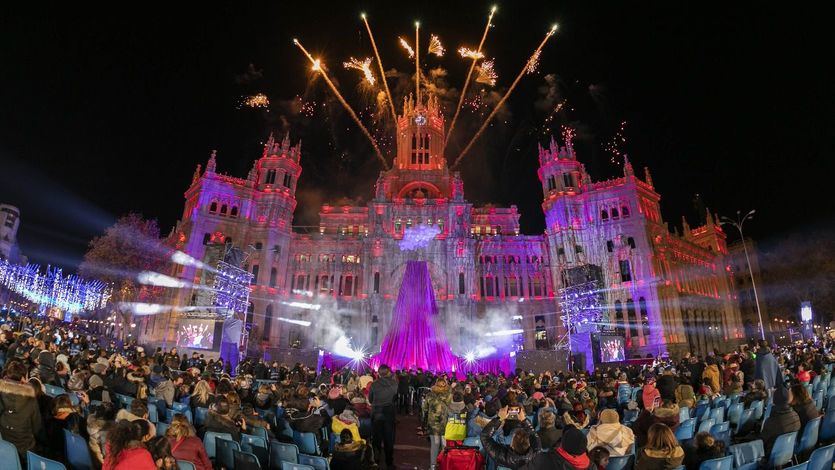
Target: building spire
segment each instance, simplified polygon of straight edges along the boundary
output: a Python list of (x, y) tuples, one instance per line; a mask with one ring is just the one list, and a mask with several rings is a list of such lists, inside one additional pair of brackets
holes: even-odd
[(645, 176), (645, 181), (649, 186), (654, 188), (652, 177), (650, 172), (649, 167), (645, 166), (644, 168)]
[(709, 208), (706, 208), (706, 223), (708, 226), (712, 226), (716, 225), (713, 216), (710, 211)]
[(195, 171), (193, 175), (192, 183), (195, 183), (200, 179), (201, 175), (201, 170), (202, 166), (198, 163), (196, 167)]
[(682, 226), (684, 235), (687, 236), (691, 233), (691, 229), (687, 221), (685, 216), (682, 216)]
[(216, 158), (217, 150), (212, 150), (209, 160), (206, 167), (206, 172), (209, 173), (215, 173), (216, 167)]
[(634, 176), (634, 171), (632, 166), (626, 154), (624, 154), (624, 176), (628, 177), (630, 176)]

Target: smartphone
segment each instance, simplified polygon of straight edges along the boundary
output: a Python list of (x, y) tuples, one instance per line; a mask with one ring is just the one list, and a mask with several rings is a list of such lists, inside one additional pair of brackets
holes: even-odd
[(518, 419), (518, 416), (521, 410), (519, 406), (513, 406), (508, 408), (508, 419)]

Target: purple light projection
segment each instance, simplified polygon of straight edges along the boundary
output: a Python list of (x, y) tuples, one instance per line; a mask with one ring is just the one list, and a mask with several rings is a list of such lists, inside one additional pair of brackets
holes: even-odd
[(451, 351), (442, 328), (436, 326), (437, 307), (426, 261), (408, 261), (392, 317), (392, 325), (381, 347), (381, 351), (372, 361), (375, 365), (386, 364), (395, 369), (420, 368), (433, 371), (455, 371), (458, 360)]

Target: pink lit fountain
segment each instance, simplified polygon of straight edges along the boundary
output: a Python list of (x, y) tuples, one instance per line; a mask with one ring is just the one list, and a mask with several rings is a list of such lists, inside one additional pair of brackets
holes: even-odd
[(381, 351), (371, 362), (377, 366), (387, 364), (396, 370), (412, 368), (420, 368), (433, 371), (455, 371), (458, 360), (449, 347), (442, 327), (437, 324), (438, 312), (428, 268), (425, 261), (408, 261), (392, 317), (392, 323), (388, 333), (382, 344)]

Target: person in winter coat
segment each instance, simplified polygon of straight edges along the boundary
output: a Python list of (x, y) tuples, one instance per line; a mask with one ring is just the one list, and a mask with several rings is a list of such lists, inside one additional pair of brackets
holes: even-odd
[(21, 455), (35, 448), (36, 442), (34, 437), (42, 431), (42, 420), (36, 396), (35, 391), (26, 381), (27, 369), (22, 363), (16, 361), (10, 362), (6, 365), (0, 385), (0, 434), (4, 440), (13, 444)]
[(587, 436), (587, 449), (590, 450), (598, 446), (605, 446), (609, 451), (610, 456), (622, 456), (628, 454), (632, 445), (635, 443), (635, 436), (632, 429), (620, 423), (619, 415), (615, 410), (609, 409), (604, 409), (599, 416), (599, 424), (591, 427)]
[(57, 347), (52, 341), (47, 341), (45, 344), (45, 349), (40, 352), (37, 357), (38, 369), (38, 376), (42, 383), (56, 385), (58, 379), (56, 371), (56, 355)]
[(369, 385), (368, 400), (372, 408), (372, 428), (373, 444), (375, 455), (380, 456), (380, 448), (384, 446), (386, 467), (393, 467), (395, 432), (395, 397), (397, 393), (397, 381), (393, 378), (391, 370), (388, 365), (383, 364), (378, 368), (379, 378)]
[[(68, 430), (75, 434), (86, 434), (86, 430), (83, 425), (84, 419), (76, 408), (72, 404), (67, 394), (63, 394), (56, 397), (53, 401), (52, 414), (47, 418), (45, 423), (46, 437), (45, 446), (48, 451), (48, 455), (55, 460), (62, 461), (66, 460), (64, 445), (64, 430)], [(86, 394), (81, 393), (82, 401), (86, 401)]]
[(351, 434), (353, 442), (364, 442), (360, 435), (358, 418), (350, 408), (345, 408), (341, 414), (334, 416), (331, 422), (331, 429), (334, 434), (341, 435), (343, 430), (348, 430)]
[(759, 436), (763, 441), (765, 450), (765, 455), (770, 455), (771, 449), (778, 436), (787, 433), (794, 431), (800, 431), (801, 427), (801, 422), (799, 416), (789, 404), (789, 392), (784, 385), (780, 384), (775, 390), (772, 410), (770, 415), (766, 420)]
[(801, 429), (804, 428), (807, 422), (821, 416), (814, 401), (810, 396), (805, 384), (799, 383), (791, 386), (790, 404), (792, 408), (797, 414), (800, 420), (801, 425)]
[(109, 429), (115, 420), (116, 413), (115, 409), (111, 403), (103, 403), (92, 408), (87, 418), (87, 432), (89, 436), (88, 444), (92, 455), (96, 460), (99, 467), (104, 461), (104, 451), (107, 433)]
[(686, 406), (690, 408), (694, 407), (696, 402), (694, 389), (690, 383), (686, 378), (682, 377), (681, 382), (676, 389), (675, 394), (675, 401), (679, 407)]
[(108, 433), (105, 456), (106, 456), (101, 470), (158, 470), (150, 452), (145, 448), (144, 443), (152, 437), (150, 423), (144, 420), (136, 420), (134, 421), (118, 421)]
[(234, 440), (239, 442), (242, 429), (246, 430), (246, 424), (245, 419), (241, 419), (240, 427), (230, 416), (230, 408), (228, 400), (224, 396), (220, 396), (209, 411), (204, 424), (205, 431), (207, 431), (231, 434)]
[(695, 437), (695, 446), (686, 449), (685, 454), (685, 462), (686, 470), (699, 470), (702, 462), (716, 458), (724, 457), (726, 452), (724, 442), (716, 440), (709, 432), (700, 432)]
[(706, 359), (707, 365), (702, 374), (702, 378), (707, 380), (707, 385), (709, 385), (713, 393), (720, 393), (722, 389), (721, 375), (715, 357), (711, 356)]
[(780, 366), (768, 346), (767, 341), (763, 340), (760, 344), (757, 354), (756, 361), (756, 366), (754, 378), (763, 380), (765, 386), (765, 390), (771, 390), (783, 384), (783, 378)]
[(557, 424), (558, 418), (551, 408), (541, 408), (538, 417), (538, 421), (540, 428), (538, 432), (543, 450), (547, 450), (555, 448), (559, 443), (562, 437), (563, 432), (561, 419)]
[(182, 376), (178, 376), (175, 380), (170, 378), (159, 383), (155, 389), (155, 395), (158, 400), (164, 400), (168, 408), (172, 407), (176, 397), (177, 389), (182, 385), (183, 381)]
[(634, 469), (637, 470), (671, 470), (681, 465), (684, 459), (684, 450), (679, 444), (674, 434), (670, 428), (664, 424), (660, 423), (655, 423), (649, 429), (647, 445), (638, 453)]
[(644, 409), (653, 409), (657, 404), (656, 400), (660, 401), (660, 393), (656, 387), (656, 383), (655, 378), (650, 376), (646, 378), (645, 383), (642, 389), (642, 394), (641, 394), (643, 406)]
[(363, 467), (363, 455), (365, 447), (365, 443), (353, 440), (351, 430), (345, 429), (340, 432), (340, 441), (335, 446), (333, 454), (329, 466), (330, 470), (351, 470), (358, 469)]
[(451, 399), (451, 394), (446, 379), (440, 377), (431, 388), (424, 400), (423, 407), (424, 419), (425, 427), (430, 439), (430, 467), (435, 465), (438, 455), (444, 447), (444, 437)]
[(194, 464), (196, 470), (212, 470), (212, 463), (208, 457), (202, 441), (197, 437), (194, 429), (185, 416), (181, 414), (176, 414), (172, 419), (171, 423), (165, 434), (169, 441), (171, 446), (171, 453), (176, 459), (189, 461)]
[[(489, 422), (483, 429), (480, 438), (485, 453), (495, 461), (497, 465), (512, 468), (521, 468), (530, 462), (541, 450), (541, 440), (525, 416), (523, 407), (518, 407), (519, 412), (514, 416), (509, 413), (509, 407), (503, 407), (498, 411), (498, 416)], [(513, 435), (510, 445), (504, 445), (497, 442), (492, 437), (496, 430), (510, 419), (518, 420), (519, 424)]]
[(648, 437), (649, 430), (654, 423), (662, 423), (674, 430), (678, 427), (680, 416), (680, 409), (676, 404), (669, 401), (665, 401), (659, 406), (650, 410), (646, 409), (641, 412), (633, 425), (633, 429), (635, 433), (636, 446), (640, 448), (646, 445)]
[(675, 393), (678, 385), (678, 382), (674, 376), (671, 367), (666, 367), (661, 375), (657, 380), (656, 386), (659, 391), (662, 400), (676, 401), (676, 397)]
[(563, 436), (559, 447), (552, 450), (541, 452), (535, 456), (528, 465), (528, 470), (587, 470), (591, 468), (592, 464), (586, 451), (587, 447), (587, 440), (585, 435), (579, 430), (573, 426), (569, 426), (564, 429)]

